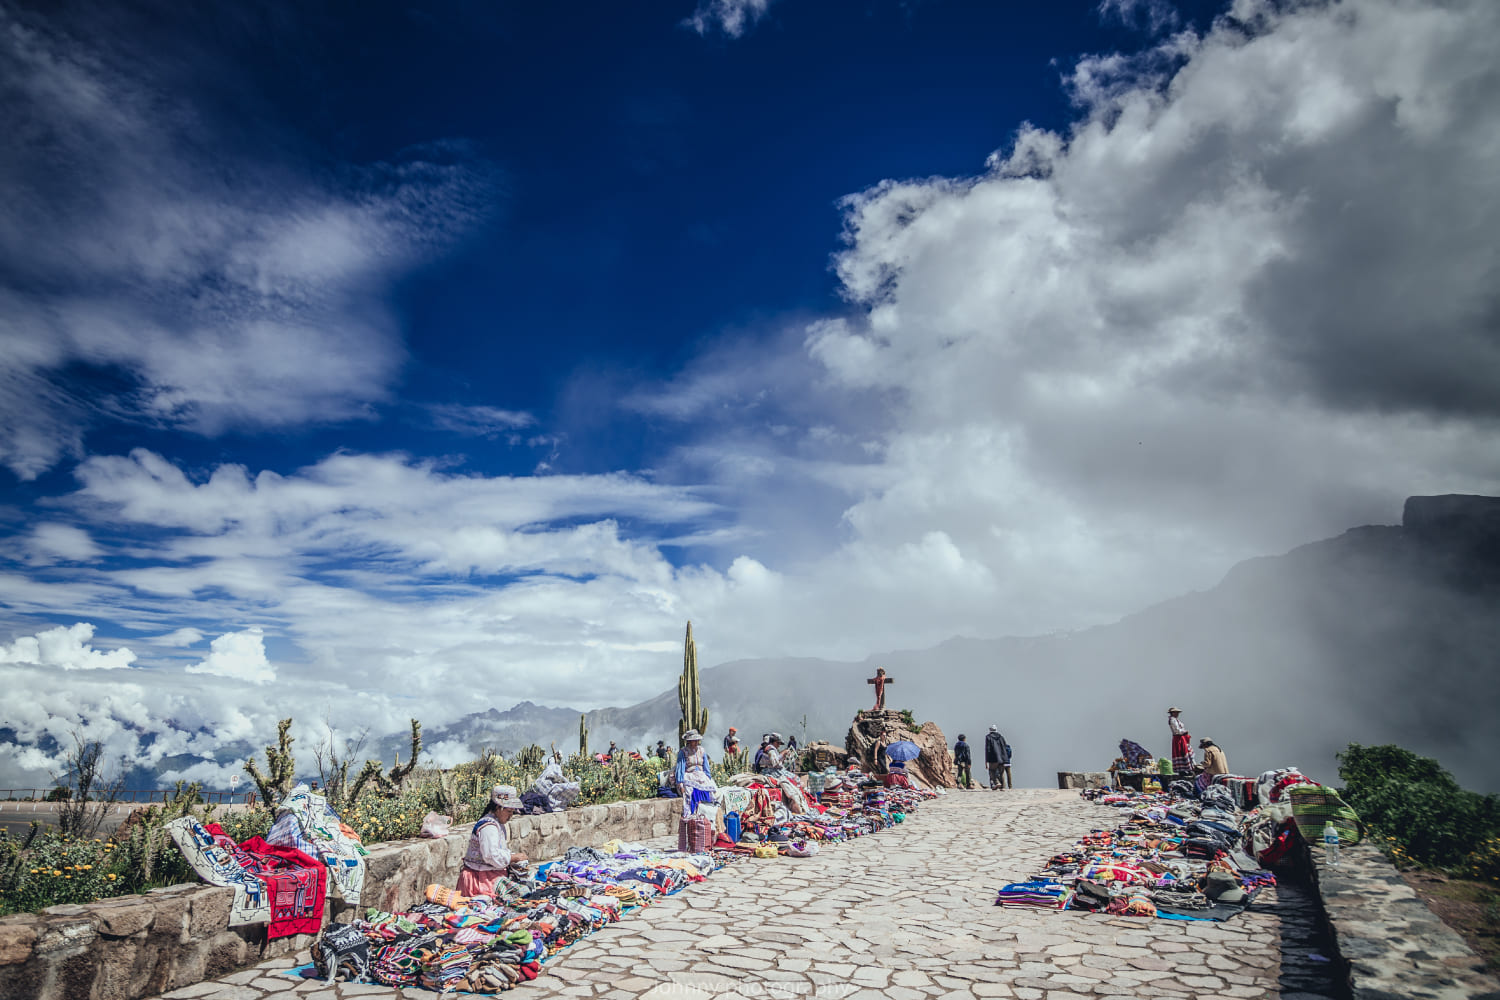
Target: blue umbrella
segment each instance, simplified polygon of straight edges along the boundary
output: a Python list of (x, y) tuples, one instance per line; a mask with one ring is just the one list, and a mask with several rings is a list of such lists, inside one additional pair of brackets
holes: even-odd
[(894, 761), (908, 762), (918, 757), (921, 751), (919, 746), (911, 741), (902, 740), (886, 746), (885, 751), (889, 758)]

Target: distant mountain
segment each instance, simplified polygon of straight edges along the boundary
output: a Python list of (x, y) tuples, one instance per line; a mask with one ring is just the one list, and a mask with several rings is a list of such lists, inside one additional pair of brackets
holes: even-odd
[[(912, 709), (919, 721), (937, 720), (951, 741), (961, 731), (977, 742), (990, 724), (998, 725), (1015, 748), (1017, 783), (1050, 785), (1057, 770), (1103, 768), (1125, 736), (1167, 755), (1166, 709), (1175, 703), (1196, 737), (1211, 737), (1226, 749), (1232, 767), (1248, 773), (1293, 763), (1323, 781), (1337, 781), (1334, 753), (1348, 743), (1396, 742), (1440, 760), (1471, 789), (1500, 792), (1500, 777), (1491, 765), (1500, 751), (1500, 497), (1440, 496), (1408, 499), (1401, 526), (1368, 526), (1273, 557), (1256, 558), (1233, 567), (1218, 587), (1176, 598), (1110, 624), (1066, 635), (992, 639), (955, 638), (930, 649), (893, 652), (853, 663), (791, 658), (738, 661), (703, 670), (702, 687), (710, 712), (710, 750), (732, 723), (751, 744), (769, 729), (805, 736), (841, 742), (854, 712), (874, 701), (865, 679), (883, 665), (895, 680), (887, 703)], [(426, 735), (428, 746), (514, 749), (531, 742), (576, 750), (578, 711), (522, 705), (478, 714)], [(643, 750), (659, 738), (675, 741), (678, 712), (675, 688), (638, 705), (588, 712), (591, 748), (603, 748), (611, 740)], [(380, 741), (386, 761), (403, 736)]]

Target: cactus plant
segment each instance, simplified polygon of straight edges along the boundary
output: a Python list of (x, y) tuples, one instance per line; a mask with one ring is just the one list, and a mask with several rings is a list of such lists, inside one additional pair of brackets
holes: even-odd
[(586, 722), (586, 714), (580, 714), (579, 731), (579, 755), (587, 757), (589, 753), (588, 748), (588, 728)]
[(540, 772), (544, 765), (545, 751), (537, 744), (533, 743), (520, 750), (517, 760), (518, 765), (524, 773)]
[(709, 715), (707, 709), (702, 706), (696, 648), (692, 633), (691, 620), (687, 624), (684, 651), (684, 668), (678, 684), (679, 702), (682, 714), (678, 727), (680, 746), (683, 737), (689, 729), (697, 729), (701, 736), (707, 729)]
[(265, 748), (268, 772), (264, 775), (257, 766), (253, 756), (245, 763), (244, 768), (256, 785), (262, 802), (268, 807), (273, 808), (291, 791), (295, 778), (295, 759), (290, 747), (294, 740), (288, 733), (294, 719), (286, 718), (279, 721), (277, 743)]

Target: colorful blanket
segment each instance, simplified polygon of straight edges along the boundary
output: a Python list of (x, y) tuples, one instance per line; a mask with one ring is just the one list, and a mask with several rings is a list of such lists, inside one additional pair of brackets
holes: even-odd
[(243, 866), (204, 826), (191, 816), (185, 816), (165, 824), (165, 828), (189, 865), (199, 877), (208, 884), (232, 888), (234, 892), (228, 923), (230, 927), (267, 922), (271, 919), (271, 897), (260, 877)]
[(325, 797), (312, 792), (306, 784), (298, 784), (278, 806), (276, 821), (265, 839), (269, 844), (294, 848), (316, 859), (325, 865), (343, 900), (348, 904), (357, 906), (360, 900), (365, 873), (364, 858), (368, 853), (329, 805)]

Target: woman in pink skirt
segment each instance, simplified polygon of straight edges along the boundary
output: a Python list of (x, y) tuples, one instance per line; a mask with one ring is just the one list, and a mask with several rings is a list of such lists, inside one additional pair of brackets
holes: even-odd
[(489, 804), (473, 829), (457, 884), (457, 891), (464, 896), (486, 895), (493, 896), (495, 883), (513, 862), (526, 862), (525, 855), (511, 852), (508, 847), (508, 836), (505, 825), (516, 812), (524, 807), (513, 786), (497, 785), (492, 788)]

